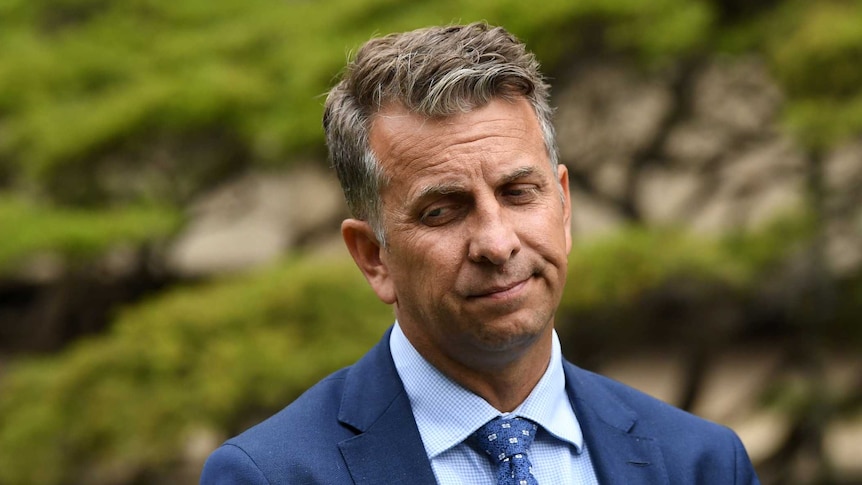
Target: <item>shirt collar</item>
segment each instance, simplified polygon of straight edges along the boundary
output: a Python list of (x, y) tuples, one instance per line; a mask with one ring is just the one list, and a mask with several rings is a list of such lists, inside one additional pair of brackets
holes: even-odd
[[(413, 413), (428, 455), (431, 459), (463, 441), (486, 422), (502, 414), (482, 398), (463, 387), (441, 372), (422, 357), (405, 336), (396, 321), (390, 337), (390, 348), (395, 365), (410, 400)], [(580, 454), (583, 444), (583, 436), (565, 389), (565, 381), (559, 339), (554, 330), (551, 356), (548, 368), (525, 401), (509, 415), (524, 417), (534, 421), (556, 438), (574, 445)]]

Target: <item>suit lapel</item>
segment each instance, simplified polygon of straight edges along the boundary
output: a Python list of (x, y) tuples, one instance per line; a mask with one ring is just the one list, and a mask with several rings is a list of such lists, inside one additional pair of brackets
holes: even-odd
[(353, 366), (346, 377), (339, 417), (341, 422), (357, 430), (357, 435), (338, 444), (355, 484), (436, 484), (435, 478), (411, 410), (409, 400), (395, 368), (389, 349), (389, 339), (390, 329), (379, 343), (362, 359)]
[(567, 392), (575, 410), (599, 483), (604, 485), (627, 484), (669, 484), (668, 477), (661, 451), (654, 438), (647, 436), (640, 436), (632, 432), (637, 420), (637, 414), (601, 385), (599, 377), (578, 368), (568, 362), (564, 362)]

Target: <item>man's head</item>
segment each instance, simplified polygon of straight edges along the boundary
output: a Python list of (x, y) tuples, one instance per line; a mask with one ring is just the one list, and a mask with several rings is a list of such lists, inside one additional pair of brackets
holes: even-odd
[(532, 55), (506, 31), (476, 24), (470, 26), (426, 29), (370, 41), (359, 52), (345, 78), (330, 94), (324, 119), (331, 155), (355, 218), (344, 220), (341, 231), (348, 249), (379, 299), (394, 306), (397, 320), (408, 339), (428, 361), (466, 385), (470, 373), (492, 372), (526, 362), (529, 372), (520, 367), (519, 375), (531, 374), (537, 379), (549, 359), (554, 316), (566, 279), (567, 257), (571, 245), (568, 179), (566, 167), (558, 166), (546, 90)]
[(558, 158), (547, 85), (539, 71), (536, 59), (516, 38), (500, 27), (491, 27), (482, 22), (464, 26), (434, 27), (372, 39), (363, 46), (349, 64), (340, 83), (332, 89), (327, 98), (323, 121), (331, 162), (336, 170), (353, 217), (370, 222), (380, 243), (386, 245), (381, 218), (380, 188), (386, 184), (387, 178), (369, 144), (369, 135), (374, 115), (396, 104), (410, 112), (430, 118), (446, 117), (484, 106), (496, 98), (512, 99), (522, 97), (528, 100), (538, 118), (550, 163), (555, 171)]

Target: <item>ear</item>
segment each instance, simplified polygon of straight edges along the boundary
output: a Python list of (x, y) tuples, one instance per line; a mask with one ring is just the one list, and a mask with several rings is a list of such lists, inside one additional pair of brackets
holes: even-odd
[(341, 231), (347, 248), (358, 267), (380, 300), (387, 304), (392, 304), (396, 301), (394, 287), (390, 273), (381, 256), (382, 249), (370, 225), (365, 221), (354, 219), (347, 219), (342, 222)]
[(563, 214), (567, 253), (571, 251), (572, 243), (571, 207), (570, 187), (569, 185), (568, 170), (566, 166), (562, 164), (558, 164), (558, 175), (563, 201)]

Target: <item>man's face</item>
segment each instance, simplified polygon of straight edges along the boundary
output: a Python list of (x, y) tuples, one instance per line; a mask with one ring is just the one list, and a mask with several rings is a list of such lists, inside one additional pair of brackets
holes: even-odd
[(483, 108), (443, 119), (425, 119), (394, 105), (375, 116), (370, 134), (372, 148), (390, 182), (382, 190), (382, 222), (388, 246), (379, 250), (381, 274), (370, 282), (382, 299), (395, 305), (396, 316), (411, 343), (432, 363), (456, 362), (473, 368), (512, 362), (543, 338), (549, 338), (564, 284), (571, 241), (569, 219), (570, 205), (566, 167), (560, 166), (556, 177), (552, 170), (535, 113), (525, 98), (516, 101), (496, 100)]

